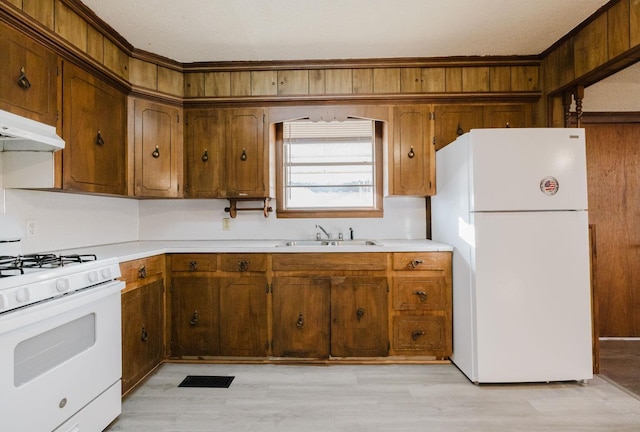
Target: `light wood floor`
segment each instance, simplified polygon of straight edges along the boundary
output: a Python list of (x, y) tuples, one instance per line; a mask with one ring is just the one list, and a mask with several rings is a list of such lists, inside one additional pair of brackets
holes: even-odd
[[(165, 364), (123, 402), (123, 414), (106, 430), (128, 432), (188, 432), (213, 431), (236, 432), (304, 431), (308, 432), (441, 431), (452, 432), (513, 431), (580, 431), (640, 431), (640, 400), (597, 376), (586, 385), (567, 383), (512, 385), (473, 385), (452, 365), (378, 365), (362, 366), (340, 365), (323, 366), (291, 365), (215, 365)], [(230, 375), (236, 378), (228, 389), (177, 388), (186, 375)]]

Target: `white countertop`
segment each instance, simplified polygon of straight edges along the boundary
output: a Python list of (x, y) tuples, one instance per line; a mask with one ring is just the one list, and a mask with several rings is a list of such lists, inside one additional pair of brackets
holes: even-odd
[(375, 240), (379, 244), (374, 246), (352, 245), (345, 244), (338, 246), (281, 246), (286, 240), (200, 240), (171, 241), (165, 240), (128, 242), (71, 249), (55, 252), (63, 254), (95, 254), (98, 259), (117, 258), (119, 262), (123, 262), (168, 253), (290, 253), (321, 252), (325, 253), (356, 252), (426, 252), (449, 251), (453, 250), (451, 246), (429, 240)]

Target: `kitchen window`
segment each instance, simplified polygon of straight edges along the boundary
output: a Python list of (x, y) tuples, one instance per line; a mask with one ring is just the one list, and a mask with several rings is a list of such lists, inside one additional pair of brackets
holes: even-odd
[(382, 217), (382, 122), (363, 119), (350, 118), (343, 121), (317, 122), (306, 119), (284, 122), (276, 125), (277, 161), (277, 185), (278, 189), (277, 210), (278, 217)]

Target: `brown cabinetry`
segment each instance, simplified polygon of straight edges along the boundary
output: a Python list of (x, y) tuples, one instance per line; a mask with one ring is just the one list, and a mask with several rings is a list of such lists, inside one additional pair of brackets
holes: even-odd
[(265, 110), (261, 108), (247, 108), (245, 109), (223, 109), (191, 110), (187, 112), (188, 118), (186, 137), (186, 163), (188, 175), (187, 196), (194, 198), (220, 198), (265, 197), (269, 195), (270, 180), (269, 173), (268, 131), (265, 125)]
[(394, 106), (393, 113), (393, 134), (392, 159), (390, 174), (390, 195), (412, 195), (423, 196), (432, 195), (435, 191), (435, 153), (433, 149), (431, 128), (430, 105), (417, 105), (403, 106)]
[(181, 188), (183, 167), (182, 154), (182, 120), (181, 109), (171, 106), (151, 102), (139, 99), (135, 99), (131, 101), (133, 116), (134, 170), (134, 194), (138, 197), (180, 197), (182, 193)]
[(38, 121), (52, 125), (56, 125), (57, 115), (57, 59), (56, 55), (30, 38), (12, 29), (4, 23), (0, 23), (0, 53), (2, 53), (2, 60), (0, 64), (0, 108)]
[(67, 143), (63, 153), (63, 188), (67, 190), (93, 193), (126, 195), (127, 191), (126, 152), (126, 98), (124, 94), (69, 62), (65, 62), (63, 76), (63, 137)]
[(459, 105), (447, 105), (435, 106), (435, 121), (434, 142), (436, 150), (441, 148), (452, 142), (459, 136), (475, 128), (533, 127), (532, 108), (530, 104), (504, 104), (482, 105)]
[(391, 349), (395, 355), (425, 355), (446, 358), (451, 354), (452, 346), (451, 310), (452, 303), (451, 274), (451, 252), (431, 252), (429, 253), (393, 253), (393, 271), (391, 292), (392, 304), (392, 327), (393, 335)]
[(163, 360), (164, 351), (164, 255), (150, 258), (126, 262), (121, 264), (122, 278), (126, 284), (122, 297), (122, 393), (126, 394)]

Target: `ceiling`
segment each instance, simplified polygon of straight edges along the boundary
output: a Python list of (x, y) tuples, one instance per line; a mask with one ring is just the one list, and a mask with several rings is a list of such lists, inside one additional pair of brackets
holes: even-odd
[(81, 0), (136, 48), (183, 63), (206, 61), (298, 60), (470, 56), (534, 55), (541, 53), (600, 8), (608, 0), (313, 0), (136, 0)]

